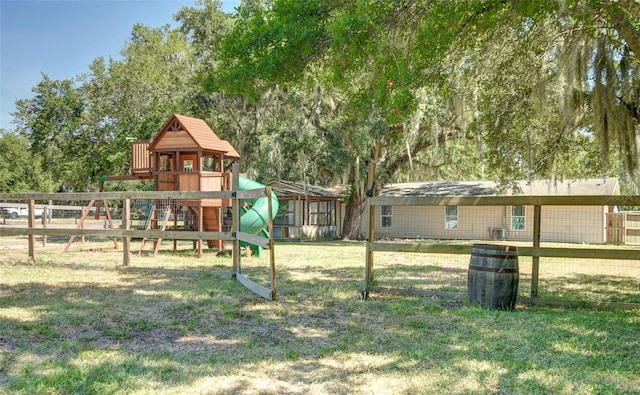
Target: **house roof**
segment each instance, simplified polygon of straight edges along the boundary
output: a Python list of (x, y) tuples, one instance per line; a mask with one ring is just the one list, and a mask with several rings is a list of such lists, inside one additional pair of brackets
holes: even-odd
[(299, 183), (281, 180), (273, 180), (268, 183), (274, 190), (278, 196), (309, 196), (333, 198), (343, 200), (343, 195), (333, 188), (321, 187), (304, 183)]
[(240, 158), (240, 156), (230, 143), (225, 140), (220, 139), (207, 124), (204, 120), (177, 114), (174, 114), (168, 121), (158, 135), (154, 138), (149, 147), (149, 150), (154, 150), (165, 134), (171, 131), (184, 131), (191, 137), (197, 148), (206, 151), (223, 152), (226, 158)]
[(593, 179), (580, 179), (550, 180), (516, 181), (520, 189), (520, 193), (516, 193), (511, 189), (501, 192), (498, 187), (500, 183), (493, 181), (445, 181), (402, 183), (390, 184), (381, 189), (379, 195), (389, 197), (434, 196), (493, 196), (502, 195), (511, 196), (515, 195), (548, 196), (608, 196), (620, 194), (618, 178), (595, 178)]

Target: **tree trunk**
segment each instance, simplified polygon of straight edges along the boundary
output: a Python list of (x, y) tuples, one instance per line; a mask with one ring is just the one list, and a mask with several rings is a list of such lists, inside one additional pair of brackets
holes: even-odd
[(345, 215), (343, 227), (343, 238), (350, 240), (363, 240), (364, 238), (362, 231), (362, 216), (366, 207), (366, 197), (355, 188), (350, 195), (348, 203), (345, 210)]
[[(352, 189), (346, 209), (345, 217), (343, 227), (344, 231), (343, 234), (345, 239), (356, 240), (364, 240), (365, 238), (362, 232), (362, 218), (367, 206), (367, 197), (377, 195), (375, 183), (376, 175), (376, 166), (374, 161), (370, 161), (368, 167), (367, 182), (366, 180), (367, 192), (361, 187), (359, 182), (355, 182), (358, 186)], [(379, 154), (379, 150), (373, 155), (376, 156)], [(355, 177), (357, 181), (360, 177)]]

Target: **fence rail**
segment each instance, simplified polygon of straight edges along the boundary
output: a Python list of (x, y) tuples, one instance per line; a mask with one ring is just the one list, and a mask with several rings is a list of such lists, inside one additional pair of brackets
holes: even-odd
[[(128, 266), (130, 261), (130, 242), (131, 238), (181, 240), (199, 240), (200, 251), (202, 240), (214, 240), (229, 241), (233, 243), (232, 257), (233, 261), (232, 273), (240, 283), (251, 290), (268, 299), (276, 299), (275, 259), (273, 237), (273, 221), (270, 203), (268, 219), (269, 238), (261, 237), (241, 231), (239, 221), (241, 200), (272, 196), (270, 186), (263, 189), (206, 192), (167, 191), (76, 193), (18, 193), (0, 194), (1, 207), (28, 207), (27, 226), (0, 226), (0, 236), (9, 236), (28, 235), (28, 254), (31, 259), (35, 259), (35, 235), (70, 237), (67, 247), (76, 236), (90, 236), (112, 238), (117, 250), (116, 238), (123, 239), (123, 266)], [(131, 229), (131, 203), (133, 199), (149, 200), (170, 199), (177, 201), (190, 201), (206, 199), (228, 199), (232, 201), (233, 223), (229, 232), (170, 230), (149, 229), (143, 230)], [(36, 201), (54, 201), (98, 201), (116, 203), (121, 211), (119, 227), (113, 227), (114, 222), (109, 214), (103, 228), (54, 227), (47, 225), (48, 221), (44, 217), (41, 226), (36, 226), (35, 207), (51, 207), (58, 208), (67, 206), (40, 204), (36, 205)], [(265, 288), (254, 283), (241, 273), (241, 260), (240, 245), (241, 241), (269, 250), (271, 288)], [(236, 177), (234, 185), (238, 185)], [(237, 175), (237, 170), (233, 173)]]
[[(376, 277), (374, 286), (374, 253), (407, 253), (444, 254), (456, 256), (471, 254), (472, 244), (487, 240), (461, 240), (454, 237), (449, 238), (435, 237), (430, 241), (411, 240), (404, 238), (385, 237), (392, 240), (383, 241), (384, 237), (377, 237), (376, 232), (380, 232), (382, 219), (381, 206), (402, 207), (406, 212), (410, 206), (418, 208), (417, 213), (421, 213), (420, 209), (447, 206), (474, 207), (477, 217), (482, 219), (482, 212), (497, 207), (520, 206), (533, 207), (533, 226), (527, 229), (531, 236), (529, 241), (517, 240), (518, 256), (531, 258), (530, 295), (519, 295), (520, 302), (555, 305), (581, 305), (632, 308), (640, 307), (640, 282), (635, 285), (635, 290), (625, 291), (626, 295), (635, 292), (632, 296), (633, 302), (598, 302), (562, 300), (540, 297), (540, 283), (545, 281), (540, 272), (541, 264), (547, 268), (552, 266), (545, 259), (550, 258), (558, 258), (572, 260), (616, 260), (627, 266), (630, 260), (634, 273), (640, 273), (640, 249), (626, 246), (624, 248), (608, 245), (595, 246), (588, 243), (559, 243), (558, 247), (546, 241), (542, 246), (541, 227), (554, 221), (561, 222), (557, 219), (541, 218), (542, 208), (552, 206), (574, 207), (589, 206), (602, 206), (602, 223), (606, 223), (605, 206), (610, 210), (615, 206), (640, 206), (640, 196), (480, 196), (476, 197), (460, 196), (432, 197), (378, 197), (368, 198), (368, 232), (363, 296), (369, 298), (369, 293), (376, 290), (390, 292), (392, 288), (383, 286), (384, 279)], [(416, 290), (397, 288), (394, 290), (401, 293), (424, 293), (426, 289)], [(464, 291), (444, 292), (455, 296), (464, 296)], [(603, 235), (611, 233), (606, 228), (601, 230)], [(457, 272), (463, 273), (458, 259)], [(434, 219), (422, 218), (424, 223)], [(442, 293), (434, 288), (431, 292)], [(634, 279), (640, 281), (640, 276)], [(458, 281), (459, 288), (462, 281)]]

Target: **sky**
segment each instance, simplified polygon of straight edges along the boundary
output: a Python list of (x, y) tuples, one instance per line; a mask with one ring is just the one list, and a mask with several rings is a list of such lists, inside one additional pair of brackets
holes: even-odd
[[(54, 80), (71, 79), (78, 75), (89, 71), (89, 66), (97, 57), (120, 59), (119, 53), (129, 39), (133, 25), (138, 22), (151, 27), (159, 27), (167, 24), (178, 27), (172, 16), (183, 6), (197, 7), (194, 0), (4, 0), (0, 1), (0, 129), (13, 129), (11, 112), (15, 112), (15, 100), (33, 98), (32, 90), (42, 79), (42, 73)], [(223, 11), (233, 12), (241, 0), (222, 0)]]

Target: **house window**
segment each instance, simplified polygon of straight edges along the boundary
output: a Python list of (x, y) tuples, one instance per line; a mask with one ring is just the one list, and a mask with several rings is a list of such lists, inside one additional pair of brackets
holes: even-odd
[(511, 230), (525, 230), (525, 206), (512, 206), (511, 225)]
[(330, 225), (330, 217), (329, 202), (327, 201), (320, 201), (319, 203), (318, 218), (318, 225)]
[(311, 201), (310, 204), (310, 225), (332, 225), (332, 213), (335, 213), (335, 202), (331, 201)]
[(310, 225), (318, 225), (318, 202), (316, 201), (311, 201), (309, 207), (310, 205)]
[(458, 206), (452, 206), (448, 205), (446, 206), (445, 207), (445, 229), (452, 230), (458, 229)]
[(390, 228), (392, 225), (392, 206), (381, 206), (381, 227), (384, 228)]
[(277, 215), (274, 219), (274, 225), (282, 225), (291, 226), (295, 225), (295, 201), (291, 199), (281, 200), (279, 211)]

